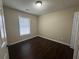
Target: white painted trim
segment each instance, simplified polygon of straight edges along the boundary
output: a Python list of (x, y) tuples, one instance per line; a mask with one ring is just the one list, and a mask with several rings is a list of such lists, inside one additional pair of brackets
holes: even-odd
[(36, 36), (35, 36), (25, 39), (20, 40), (9, 44), (8, 46), (13, 45), (17, 43), (19, 43), (26, 40), (39, 36), (40, 37), (45, 38), (49, 40), (57, 42), (65, 45), (70, 46), (70, 44), (66, 43), (56, 40), (43, 36), (38, 35)]
[[(76, 18), (74, 18), (75, 23), (76, 21), (76, 29), (74, 33), (73, 32), (74, 36), (74, 43), (73, 44), (74, 48), (74, 52), (73, 59), (77, 59), (78, 55), (79, 48), (78, 50), (79, 47), (78, 46), (79, 40), (78, 42), (79, 36), (79, 12), (75, 12), (74, 15)], [(74, 30), (75, 28), (75, 27), (73, 28)], [(75, 25), (75, 24), (74, 23), (74, 25)]]
[(74, 15), (73, 23), (72, 30), (71, 39), (70, 44), (71, 48), (75, 49), (73, 48), (75, 48), (75, 44), (77, 39), (78, 27), (78, 18), (77, 14), (79, 13), (75, 12)]
[(8, 46), (16, 44), (22, 42), (26, 40), (28, 40), (37, 36), (33, 36), (25, 39), (21, 39), (18, 41), (8, 44)]
[(53, 39), (49, 38), (44, 36), (38, 35), (40, 37), (45, 38), (49, 40), (57, 42), (65, 45), (70, 46), (70, 44), (66, 43)]

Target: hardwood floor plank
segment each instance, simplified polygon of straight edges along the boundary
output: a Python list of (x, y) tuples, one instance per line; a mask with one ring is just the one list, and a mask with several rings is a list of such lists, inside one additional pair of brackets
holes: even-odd
[(8, 47), (9, 51), (10, 59), (72, 59), (73, 55), (73, 49), (72, 49), (68, 46), (55, 42), (48, 40), (44, 38), (38, 37), (34, 37), (36, 38), (33, 38), (29, 40), (19, 43), (16, 44)]

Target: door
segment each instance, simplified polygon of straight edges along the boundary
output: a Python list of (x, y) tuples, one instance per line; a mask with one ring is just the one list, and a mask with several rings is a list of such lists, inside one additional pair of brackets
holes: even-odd
[(71, 42), (71, 46), (74, 50), (74, 52), (73, 59), (77, 59), (78, 58), (79, 59), (79, 12), (75, 12), (74, 15), (73, 26), (72, 31)]
[(7, 45), (6, 34), (5, 28), (4, 17), (2, 5), (2, 0), (0, 0), (0, 59), (8, 59), (8, 50), (6, 46)]
[(78, 37), (77, 44), (78, 50), (77, 55), (77, 59), (79, 59), (79, 11), (78, 13)]

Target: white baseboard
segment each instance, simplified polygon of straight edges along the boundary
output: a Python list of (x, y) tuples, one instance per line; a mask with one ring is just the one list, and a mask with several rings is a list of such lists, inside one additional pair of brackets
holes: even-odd
[(37, 36), (48, 39), (49, 40), (57, 42), (65, 45), (70, 46), (70, 44), (59, 41), (49, 38), (44, 36), (37, 35), (26, 39), (21, 39), (23, 40), (19, 39), (21, 40), (8, 44), (10, 45), (8, 46), (13, 45), (20, 42), (33, 38)]
[(28, 40), (37, 36), (33, 36), (25, 39), (21, 39), (15, 42), (8, 44), (8, 46), (16, 44), (22, 42), (26, 40)]
[(45, 38), (49, 40), (57, 42), (65, 45), (70, 46), (70, 44), (66, 43), (56, 40), (43, 36), (37, 35), (40, 37)]

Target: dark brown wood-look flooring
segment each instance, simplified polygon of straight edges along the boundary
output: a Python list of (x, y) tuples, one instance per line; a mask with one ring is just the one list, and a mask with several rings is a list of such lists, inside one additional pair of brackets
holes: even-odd
[(37, 37), (33, 38), (29, 40), (22, 42), (8, 47), (10, 48), (8, 48), (9, 50), (10, 59), (72, 59), (73, 53), (73, 49), (72, 49), (69, 47), (65, 45), (55, 42), (48, 40), (40, 37)]

